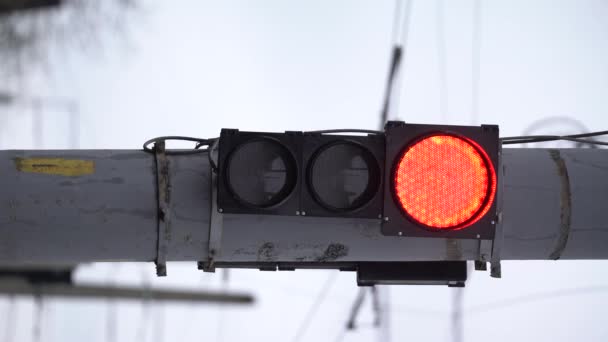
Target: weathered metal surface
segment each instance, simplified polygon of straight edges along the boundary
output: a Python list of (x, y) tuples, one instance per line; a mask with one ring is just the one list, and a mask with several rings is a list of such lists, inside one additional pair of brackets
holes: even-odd
[[(41, 151), (0, 151), (0, 263), (72, 264), (93, 261), (154, 261), (156, 257), (157, 232), (156, 211), (157, 205), (154, 155), (134, 150), (57, 151), (45, 150)], [(175, 228), (167, 252), (167, 260), (199, 260), (207, 255), (209, 212), (209, 169), (206, 154), (185, 156), (177, 155), (168, 157), (171, 163), (170, 173), (174, 208), (171, 219)], [(95, 165), (95, 173), (79, 176), (67, 176), (22, 172), (15, 167), (15, 158), (60, 158), (92, 161)]]
[[(153, 261), (156, 257), (156, 189), (154, 156), (140, 151), (0, 151), (0, 263), (70, 263), (119, 260), (132, 261)], [(502, 260), (551, 259), (558, 255), (560, 259), (608, 259), (608, 149), (559, 149), (559, 167), (555, 159), (555, 153), (545, 149), (503, 149), (504, 182), (502, 227), (504, 236), (500, 254)], [(241, 263), (254, 266), (258, 263), (281, 262), (326, 264), (361, 261), (393, 261), (479, 259), (479, 241), (420, 238), (387, 237), (380, 234), (380, 220), (307, 217), (287, 217), (225, 214), (223, 218), (220, 263)], [(169, 155), (172, 198), (172, 237), (168, 245), (167, 260), (208, 261), (211, 178), (207, 156), (203, 154), (190, 155)], [(63, 158), (93, 161), (95, 165), (95, 173), (81, 176), (68, 176), (21, 172), (15, 168), (15, 158)], [(569, 220), (564, 205), (565, 196), (570, 198)], [(564, 175), (566, 171), (569, 191), (564, 190)], [(568, 221), (569, 231), (564, 234)]]
[(157, 248), (155, 263), (157, 276), (167, 276), (167, 269), (166, 265), (168, 248), (171, 238), (171, 214), (172, 208), (171, 197), (170, 166), (165, 149), (165, 141), (155, 143), (154, 148), (156, 168), (156, 188), (158, 204), (157, 209), (157, 223), (158, 227)]
[(206, 261), (199, 261), (198, 268), (208, 272), (215, 272), (215, 261), (220, 257), (221, 251), (221, 243), (223, 227), (223, 214), (219, 212), (217, 205), (217, 175), (215, 172), (211, 172), (211, 207), (209, 227), (208, 226), (209, 234), (208, 257)]
[(571, 193), (569, 177), (567, 168), (559, 150), (549, 150), (549, 153), (556, 165), (558, 175), (560, 179), (560, 225), (559, 236), (554, 249), (548, 258), (555, 260), (559, 259), (566, 246), (571, 226)]

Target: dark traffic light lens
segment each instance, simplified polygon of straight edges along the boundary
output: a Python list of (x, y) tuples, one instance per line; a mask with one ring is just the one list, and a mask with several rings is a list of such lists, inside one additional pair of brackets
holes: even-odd
[(342, 141), (322, 147), (313, 158), (308, 169), (308, 180), (310, 189), (316, 201), (328, 209), (335, 211), (350, 211), (361, 207), (370, 201), (378, 190), (380, 181), (378, 164), (373, 156), (369, 151), (358, 144), (346, 141)]
[(283, 145), (272, 139), (261, 138), (243, 143), (232, 152), (228, 159), (226, 172), (228, 187), (237, 200), (247, 205), (260, 208), (266, 208), (271, 207), (281, 202), (289, 196), (296, 184), (297, 174), (296, 164), (293, 156)]

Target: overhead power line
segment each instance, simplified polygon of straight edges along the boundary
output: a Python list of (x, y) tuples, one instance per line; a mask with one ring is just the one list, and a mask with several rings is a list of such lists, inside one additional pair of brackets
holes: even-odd
[(338, 272), (330, 272), (329, 276), (325, 282), (322, 286), (317, 296), (303, 320), (300, 326), (297, 330), (296, 334), (293, 340), (295, 342), (300, 341), (306, 332), (321, 305), (327, 296), (329, 290), (335, 281), (337, 277)]
[(396, 0), (395, 9), (395, 15), (393, 23), (392, 36), (392, 42), (393, 46), (386, 85), (383, 105), (381, 113), (380, 129), (382, 129), (389, 117), (398, 115), (398, 108), (401, 84), (401, 77), (402, 71), (405, 66), (401, 64), (407, 51), (407, 46), (409, 31), (409, 27), (411, 11), (413, 0)]
[(472, 41), (472, 70), (471, 83), (471, 124), (476, 125), (480, 118), (480, 98), (479, 94), (480, 90), (480, 78), (481, 66), (480, 62), (481, 56), (482, 38), (482, 4), (481, 0), (474, 0), (473, 5), (473, 18)]
[(446, 39), (445, 38), (445, 0), (436, 0), (436, 37), (438, 65), (439, 87), (439, 109), (442, 123), (447, 122), (448, 104), (448, 96), (447, 73)]

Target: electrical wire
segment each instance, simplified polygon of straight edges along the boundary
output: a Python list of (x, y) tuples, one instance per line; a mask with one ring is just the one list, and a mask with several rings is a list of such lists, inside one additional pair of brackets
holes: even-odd
[(303, 133), (308, 134), (322, 134), (341, 133), (351, 133), (372, 134), (384, 134), (384, 132), (382, 131), (377, 130), (357, 129), (328, 129), (330, 130), (326, 130), (308, 131)]
[(159, 342), (163, 342), (165, 334), (164, 333), (165, 324), (164, 305), (158, 303), (154, 305), (155, 314), (155, 318), (154, 329), (155, 327), (154, 336), (154, 341)]
[[(117, 341), (117, 316), (118, 316), (116, 303), (115, 299), (109, 298), (106, 303), (106, 315), (105, 336), (107, 342), (113, 342)], [(108, 273), (106, 277), (108, 281), (108, 286), (111, 287), (115, 286), (115, 281), (114, 277), (119, 273), (119, 264), (112, 264), (108, 269)]]
[(182, 141), (195, 142), (196, 144), (194, 148), (190, 150), (173, 150), (165, 152), (169, 155), (181, 155), (188, 154), (207, 153), (209, 149), (202, 149), (202, 147), (208, 147), (212, 145), (218, 138), (208, 139), (199, 138), (184, 136), (162, 136), (160, 137), (153, 138), (147, 141), (143, 145), (143, 151), (150, 153), (154, 153), (154, 146), (150, 147), (149, 145), (168, 141)]
[(559, 298), (564, 297), (570, 297), (598, 293), (604, 293), (608, 292), (608, 285), (601, 285), (597, 286), (593, 286), (577, 288), (561, 289), (545, 292), (534, 293), (521, 296), (502, 299), (492, 302), (476, 305), (468, 308), (464, 311), (470, 314), (480, 314), (499, 309), (503, 309), (511, 306), (515, 306), (539, 301)]
[(323, 285), (315, 300), (306, 315), (302, 323), (298, 329), (293, 341), (296, 342), (301, 340), (309, 326), (317, 311), (320, 307), (322, 303), (325, 299), (328, 293), (330, 288), (336, 280), (338, 272), (331, 272), (325, 283)]
[(372, 308), (374, 312), (374, 326), (378, 327), (380, 326), (382, 322), (381, 311), (381, 306), (378, 286), (372, 286), (370, 290), (371, 290), (372, 298)]
[(471, 92), (471, 124), (476, 125), (479, 119), (480, 105), (479, 97), (481, 64), (480, 64), (482, 41), (482, 0), (474, 0), (473, 5), (473, 20), (471, 53), (472, 57)]
[(35, 300), (34, 314), (32, 330), (32, 341), (37, 342), (41, 341), (42, 335), (42, 330), (44, 311), (44, 300), (41, 295), (36, 295)]
[(7, 307), (6, 311), (5, 330), (3, 336), (3, 342), (12, 342), (14, 339), (16, 325), (17, 309), (16, 297), (12, 295), (8, 297)]
[[(574, 131), (578, 131), (584, 133), (586, 133), (590, 131), (582, 122), (572, 117), (566, 116), (549, 116), (536, 121), (531, 124), (524, 130), (523, 135), (534, 135), (538, 131), (553, 126), (569, 126)], [(579, 143), (575, 143), (577, 148), (583, 147), (588, 144)], [(587, 145), (591, 148), (597, 148), (597, 145)]]
[(441, 117), (441, 122), (446, 124), (448, 115), (448, 95), (447, 72), (447, 64), (445, 30), (445, 0), (436, 0), (436, 39), (438, 64), (439, 88), (439, 110)]
[[(402, 68), (402, 58), (406, 55), (409, 30), (410, 17), (413, 0), (405, 0), (405, 4), (402, 6), (402, 0), (396, 0), (395, 9), (395, 15), (393, 23), (392, 34), (393, 46), (388, 76), (386, 85), (383, 106), (381, 112), (380, 128), (382, 128), (389, 117), (391, 112), (398, 113), (398, 101), (400, 97), (401, 82), (400, 71)], [(393, 98), (395, 92), (397, 96)], [(397, 29), (401, 26), (401, 30)]]
[[(209, 146), (207, 150), (208, 152), (208, 157), (209, 163), (211, 167), (214, 172), (217, 172), (218, 168), (216, 161), (214, 158), (214, 155), (216, 159), (217, 157), (217, 150), (219, 143), (219, 139), (215, 139), (215, 141)], [(197, 145), (195, 148), (199, 147), (197, 143)]]
[(145, 270), (141, 267), (142, 286), (141, 286), (144, 290), (144, 297), (141, 303), (141, 309), (142, 311), (140, 317), (139, 326), (137, 327), (135, 341), (145, 342), (147, 339), (147, 331), (148, 325), (150, 318), (150, 304), (149, 291), (151, 290), (151, 286), (150, 281)]
[(608, 146), (608, 142), (586, 139), (585, 138), (608, 135), (608, 130), (606, 131), (600, 131), (585, 133), (569, 135), (538, 135), (516, 136), (506, 137), (500, 138), (500, 142), (504, 145), (511, 144), (515, 144), (534, 143), (552, 141), (558, 141), (560, 140), (577, 142), (587, 144)]
[(356, 319), (360, 311), (360, 309), (364, 301), (367, 290), (365, 287), (360, 287), (358, 293), (352, 306), (349, 318), (346, 324), (346, 329), (350, 330), (354, 330), (356, 326)]

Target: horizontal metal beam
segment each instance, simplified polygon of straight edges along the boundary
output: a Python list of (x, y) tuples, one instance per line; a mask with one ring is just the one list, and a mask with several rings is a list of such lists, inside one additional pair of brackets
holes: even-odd
[(83, 284), (78, 285), (60, 284), (51, 284), (39, 283), (35, 284), (19, 281), (9, 281), (3, 280), (0, 284), (0, 295), (15, 295), (70, 298), (96, 299), (103, 300), (108, 299), (131, 300), (142, 300), (172, 302), (182, 302), (191, 303), (195, 302), (206, 303), (229, 304), (249, 304), (253, 303), (253, 296), (246, 294), (223, 292), (195, 291), (190, 290), (164, 289), (148, 289), (140, 287), (107, 286), (103, 285)]
[[(157, 234), (157, 204), (154, 156), (141, 151), (117, 150), (87, 150), (47, 151), (0, 151), (0, 264), (72, 264), (95, 261), (153, 261), (156, 256)], [(504, 149), (502, 154), (503, 182), (503, 239), (501, 256), (502, 260), (583, 259), (608, 259), (608, 149)], [(242, 215), (224, 214), (221, 247), (214, 259), (218, 265), (239, 264), (243, 266), (281, 262), (320, 265), (341, 262), (376, 261), (471, 260), (479, 258), (479, 242), (475, 240), (391, 237), (380, 235), (380, 220)], [(207, 154), (169, 155), (172, 205), (171, 217), (172, 227), (167, 256), (168, 261), (207, 261), (210, 213), (211, 179)]]

